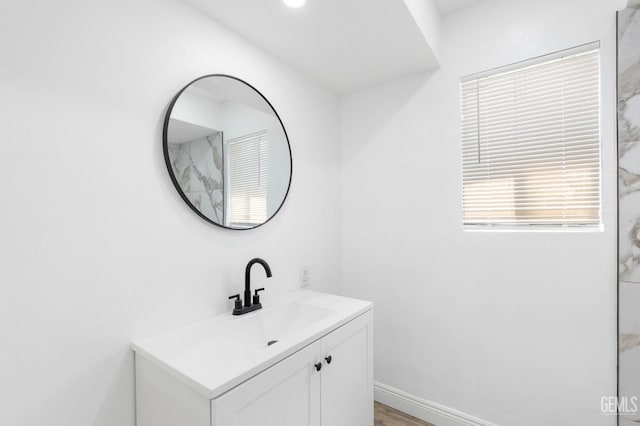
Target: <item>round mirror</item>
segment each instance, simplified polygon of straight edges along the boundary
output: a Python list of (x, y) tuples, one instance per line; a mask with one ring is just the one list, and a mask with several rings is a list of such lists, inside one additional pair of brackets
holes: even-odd
[(164, 124), (163, 140), (165, 161), (173, 183), (183, 199), (200, 217), (213, 224), (232, 229), (250, 229), (262, 225), (273, 217), (280, 209), (288, 193), (291, 179), (292, 162), (289, 141), (282, 122), (270, 103), (257, 89), (240, 79), (225, 75), (208, 75), (194, 80), (178, 93), (169, 107)]

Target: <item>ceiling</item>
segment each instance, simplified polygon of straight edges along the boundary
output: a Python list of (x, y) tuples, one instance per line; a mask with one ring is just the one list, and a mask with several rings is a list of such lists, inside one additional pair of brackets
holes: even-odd
[(226, 77), (216, 76), (201, 79), (191, 85), (185, 92), (208, 97), (222, 103), (219, 107), (224, 107), (225, 103), (230, 102), (257, 110), (273, 116), (274, 111), (265, 99), (253, 88), (249, 86), (244, 82)]
[(437, 67), (438, 61), (423, 33), (403, 0), (308, 0), (304, 7), (297, 9), (287, 8), (281, 0), (183, 0), (315, 80), (328, 89), (340, 94), (356, 90), (412, 73)]
[(167, 142), (169, 143), (176, 144), (189, 142), (219, 133), (219, 131), (184, 121), (174, 118), (170, 118), (170, 126), (168, 126)]
[(307, 75), (335, 93), (342, 94), (378, 84), (406, 75), (438, 67), (437, 46), (440, 17), (465, 7), (479, 0), (308, 0), (304, 7), (297, 9), (287, 8), (281, 0), (183, 0), (205, 14)]
[(435, 0), (442, 15), (446, 15), (468, 6), (478, 1), (479, 0)]

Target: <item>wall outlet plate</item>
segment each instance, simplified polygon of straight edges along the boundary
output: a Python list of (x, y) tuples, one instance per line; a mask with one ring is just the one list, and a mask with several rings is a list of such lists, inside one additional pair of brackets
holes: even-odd
[(300, 269), (300, 287), (305, 288), (309, 286), (310, 282), (310, 267), (308, 266), (302, 266)]

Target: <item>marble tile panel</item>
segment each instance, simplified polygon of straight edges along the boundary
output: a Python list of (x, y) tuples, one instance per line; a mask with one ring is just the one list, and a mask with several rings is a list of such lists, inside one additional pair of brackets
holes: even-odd
[(640, 140), (618, 145), (618, 150), (619, 160), (620, 196), (623, 197), (633, 192), (640, 190)]
[(168, 144), (169, 156), (173, 172), (182, 190), (193, 206), (210, 219), (217, 223), (222, 223), (224, 203), (222, 144), (222, 133), (217, 134), (178, 144)]
[(200, 211), (206, 216), (217, 223), (222, 223), (224, 204), (223, 196), (224, 192), (223, 179), (222, 140), (221, 134), (218, 134), (196, 140), (191, 142), (190, 154), (192, 183), (192, 189), (196, 189), (201, 200)]
[(191, 190), (190, 186), (191, 178), (191, 172), (189, 156), (189, 143), (169, 143), (167, 145), (169, 153), (169, 157), (173, 173), (177, 180), (183, 192), (187, 192)]
[(620, 282), (620, 318), (620, 349), (621, 353), (636, 348), (640, 348), (640, 284), (627, 282)]
[(640, 9), (636, 7), (628, 7), (618, 12), (618, 69), (620, 73), (624, 73), (639, 61), (640, 57), (640, 52), (638, 52), (638, 47), (634, 44), (640, 37)]
[(619, 277), (621, 281), (640, 282), (640, 141), (619, 145), (619, 238), (620, 260), (619, 258)]
[[(191, 142), (191, 153), (192, 167), (193, 171), (196, 176), (204, 176), (206, 179), (200, 178), (200, 187), (198, 187), (197, 191), (208, 189), (212, 185), (216, 188), (220, 188), (222, 184), (222, 166), (221, 143), (219, 138), (207, 137)], [(206, 182), (207, 179), (211, 181), (211, 183)]]
[(220, 191), (216, 191), (210, 194), (206, 191), (200, 191), (196, 192), (190, 192), (185, 194), (192, 205), (208, 218), (217, 223), (222, 224), (222, 194)]
[(191, 173), (192, 177), (191, 188), (191, 192), (197, 192), (204, 191), (207, 179), (215, 179), (216, 181), (220, 181), (219, 171), (214, 170), (211, 159), (211, 148), (204, 137), (200, 139), (189, 142), (190, 147), (190, 151), (189, 155), (191, 164)]
[[(619, 379), (620, 393), (619, 397), (621, 401), (625, 399), (629, 401), (635, 400), (636, 404), (640, 404), (640, 347), (634, 347), (636, 348), (620, 353), (620, 375)], [(636, 421), (640, 421), (640, 412), (636, 412), (632, 413), (625, 413), (624, 417), (630, 420)], [(629, 405), (630, 410), (635, 407)]]
[[(628, 8), (618, 13), (618, 124), (619, 180), (619, 249), (620, 253), (619, 266), (620, 291), (619, 300), (619, 398), (626, 398), (627, 404), (632, 397), (637, 402), (640, 398), (640, 0), (629, 0)], [(640, 411), (631, 413), (621, 413), (619, 424), (625, 426), (640, 425)]]
[(640, 140), (640, 8), (628, 8), (618, 12), (618, 135), (618, 143), (627, 143), (633, 141)]
[[(620, 333), (619, 350), (619, 366), (620, 372), (619, 377), (620, 397), (627, 397), (627, 400), (635, 396), (640, 403), (640, 308), (640, 284), (634, 283), (620, 282), (620, 296), (619, 307), (620, 311), (619, 328)], [(640, 421), (640, 412), (633, 414), (629, 414), (624, 417), (634, 421)]]

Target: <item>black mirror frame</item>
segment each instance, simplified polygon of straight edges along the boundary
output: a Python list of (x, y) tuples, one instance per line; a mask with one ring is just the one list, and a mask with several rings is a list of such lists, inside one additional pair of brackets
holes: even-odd
[[(209, 74), (197, 78), (193, 80), (186, 85), (175, 95), (167, 109), (163, 126), (163, 153), (167, 169), (172, 182), (174, 186), (183, 200), (200, 218), (209, 223), (224, 229), (236, 231), (245, 231), (255, 229), (264, 225), (279, 213), (289, 194), (293, 173), (293, 159), (289, 137), (285, 127), (278, 113), (268, 99), (257, 89), (252, 85), (237, 77), (225, 74)], [(193, 84), (200, 80), (212, 77), (217, 77), (230, 78), (246, 85), (258, 94), (269, 106), (280, 123), (286, 139), (289, 152), (290, 168), (289, 180), (286, 192), (277, 210), (264, 222), (255, 226), (248, 228), (231, 228), (215, 222), (207, 217), (192, 204), (182, 190), (178, 181), (174, 175), (169, 157), (168, 144), (168, 129), (172, 111), (181, 94)]]

